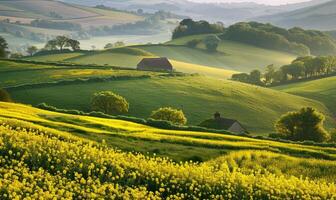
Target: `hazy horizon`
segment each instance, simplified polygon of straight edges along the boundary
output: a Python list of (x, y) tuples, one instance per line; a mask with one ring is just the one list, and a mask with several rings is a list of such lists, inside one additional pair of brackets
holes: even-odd
[(199, 2), (203, 2), (207, 3), (214, 2), (231, 3), (237, 3), (248, 2), (252, 2), (262, 4), (275, 5), (292, 4), (294, 3), (307, 2), (312, 0), (191, 0), (189, 1)]

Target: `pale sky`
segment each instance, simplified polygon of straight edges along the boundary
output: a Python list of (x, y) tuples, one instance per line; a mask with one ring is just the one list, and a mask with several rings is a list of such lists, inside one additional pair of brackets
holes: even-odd
[(231, 2), (253, 2), (262, 4), (277, 5), (293, 3), (297, 3), (302, 2), (309, 1), (311, 0), (191, 0), (189, 1), (200, 2), (222, 2), (226, 3)]

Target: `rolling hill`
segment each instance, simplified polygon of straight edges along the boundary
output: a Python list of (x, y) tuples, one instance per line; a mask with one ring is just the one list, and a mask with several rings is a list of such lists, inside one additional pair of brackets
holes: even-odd
[(268, 22), (272, 23), (276, 25), (287, 27), (294, 27), (296, 26), (309, 29), (332, 30), (336, 29), (336, 23), (334, 19), (336, 15), (336, 0), (333, 0), (319, 4), (288, 12), (257, 18), (258, 21)]
[(334, 115), (336, 118), (336, 106), (335, 102), (336, 94), (336, 77), (329, 77), (331, 78), (326, 78), (310, 81), (303, 82), (275, 87), (274, 89), (278, 90), (292, 94), (316, 100), (323, 103), (325, 106), (329, 108), (329, 109)]
[[(59, 2), (60, 1), (36, 0), (26, 0), (24, 1), (0, 1), (0, 14), (1, 18), (10, 17), (9, 19), (14, 22), (20, 20), (20, 18), (25, 19), (26, 22), (29, 19), (43, 19), (59, 21), (69, 21), (78, 23), (84, 25), (89, 21), (91, 22), (90, 26), (106, 25), (110, 25), (114, 23), (119, 24), (119, 23), (132, 22), (143, 19), (141, 17), (134, 15), (122, 12), (108, 10), (104, 10), (96, 8), (92, 8)], [(101, 22), (105, 21), (105, 23)]]
[(200, 36), (195, 36), (187, 37), (171, 41), (165, 44), (155, 45), (139, 45), (131, 46), (132, 49), (139, 49), (149, 53), (145, 55), (135, 55), (127, 51), (117, 52), (109, 50), (105, 51), (99, 51), (92, 53), (77, 56), (67, 55), (64, 59), (55, 55), (47, 56), (41, 56), (26, 58), (30, 60), (51, 61), (55, 61), (55, 57), (59, 57), (58, 61), (64, 61), (72, 63), (108, 65), (117, 66), (122, 66), (135, 68), (141, 59), (145, 57), (168, 57), (175, 65), (176, 70), (191, 73), (198, 73), (212, 76), (218, 78), (227, 78), (237, 71), (242, 72), (248, 72), (254, 69), (264, 70), (267, 65), (273, 64), (276, 66), (280, 66), (289, 63), (297, 57), (287, 53), (260, 48), (236, 42), (226, 41), (222, 41), (220, 45), (217, 53), (208, 53), (201, 44), (198, 48), (190, 48), (185, 46), (185, 43), (190, 40), (197, 38), (202, 39), (204, 35)]
[[(96, 27), (111, 26), (130, 23), (133, 23), (144, 20), (144, 17), (132, 13), (120, 11), (88, 7), (55, 1), (43, 0), (27, 0), (23, 1), (0, 1), (0, 35), (4, 37), (7, 40), (12, 51), (23, 51), (24, 47), (30, 45), (35, 45), (42, 47), (47, 40), (58, 35), (66, 35), (71, 36), (77, 39), (88, 39), (86, 34), (82, 35), (91, 28)], [(37, 27), (30, 24), (35, 20), (47, 20), (48, 23), (69, 24), (78, 28), (74, 29), (67, 29), (63, 30), (60, 26), (50, 26), (46, 27), (46, 25)], [(91, 48), (92, 43), (86, 47)], [(23, 41), (17, 44), (17, 40)]]
[[(36, 198), (59, 197), (74, 198), (82, 196), (86, 198), (123, 198), (128, 197), (138, 199), (165, 199), (175, 197), (194, 199), (209, 199), (230, 197), (232, 199), (245, 199), (249, 198), (260, 199), (265, 196), (273, 198), (303, 199), (308, 196), (318, 199), (332, 199), (336, 191), (335, 182), (335, 148), (329, 147), (286, 143), (220, 134), (184, 131), (162, 130), (125, 121), (63, 114), (36, 109), (25, 105), (6, 103), (0, 103), (0, 124), (1, 191), (6, 197), (22, 199), (28, 197)], [(204, 159), (210, 158), (217, 158), (207, 162), (199, 163)], [(174, 162), (181, 160), (188, 162)]]
[[(328, 110), (320, 102), (273, 90), (235, 82), (210, 78), (199, 75), (173, 75), (129, 70), (113, 69), (109, 67), (84, 65), (80, 67), (45, 65), (38, 65), (30, 63), (17, 63), (1, 61), (1, 80), (0, 85), (8, 90), (14, 99), (18, 102), (34, 105), (44, 102), (60, 108), (90, 111), (90, 101), (93, 93), (105, 90), (111, 90), (125, 97), (131, 104), (129, 115), (143, 118), (147, 118), (153, 110), (165, 106), (170, 106), (183, 109), (191, 125), (196, 125), (205, 120), (213, 117), (213, 113), (217, 111), (221, 112), (223, 116), (239, 120), (251, 132), (255, 134), (267, 134), (273, 132), (273, 124), (283, 113), (301, 108), (303, 106), (310, 106), (315, 107), (327, 115), (327, 126), (331, 127), (334, 123)], [(100, 78), (108, 78), (113, 77), (102, 82)]]

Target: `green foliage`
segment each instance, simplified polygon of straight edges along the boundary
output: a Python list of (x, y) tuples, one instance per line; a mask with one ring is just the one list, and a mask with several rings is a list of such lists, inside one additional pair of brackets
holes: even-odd
[(112, 92), (108, 91), (103, 91), (101, 92), (95, 93), (92, 99), (91, 106), (93, 111), (99, 111), (103, 112), (107, 114), (118, 114), (127, 113), (129, 108), (129, 105), (125, 98)]
[(187, 120), (182, 110), (179, 110), (168, 107), (164, 107), (152, 112), (150, 118), (157, 120), (161, 120), (170, 122), (174, 124), (183, 125), (187, 124)]
[(80, 50), (80, 42), (76, 40), (72, 39), (68, 39), (66, 46), (67, 47), (72, 47), (70, 48), (74, 51), (76, 51)]
[(221, 33), (224, 31), (224, 27), (222, 23), (211, 24), (208, 22), (203, 20), (201, 21), (194, 21), (191, 19), (185, 19), (183, 20), (182, 20), (177, 28), (173, 31), (173, 35), (172, 38), (175, 39), (182, 37), (193, 35), (205, 34), (214, 33)]
[(205, 45), (207, 50), (210, 52), (216, 52), (218, 47), (221, 40), (215, 35), (210, 35), (206, 37), (203, 42), (204, 42)]
[(250, 74), (245, 73), (233, 74), (231, 78), (231, 80), (237, 81), (245, 83), (247, 83), (251, 84), (258, 85), (262, 86), (263, 84), (262, 80), (261, 82), (262, 74), (259, 70), (254, 70), (250, 72)]
[(8, 48), (8, 44), (6, 40), (2, 37), (0, 35), (0, 58), (4, 58), (7, 57), (8, 51), (7, 53)]
[[(237, 81), (258, 85), (262, 85), (261, 83), (263, 80), (265, 85), (274, 85), (285, 84), (289, 82), (293, 82), (301, 80), (317, 78), (328, 76), (332, 75), (332, 74), (336, 73), (336, 56), (320, 56), (316, 57), (308, 56), (303, 56), (296, 59), (290, 64), (281, 66), (280, 69), (277, 69), (272, 65), (267, 66), (265, 72), (258, 77), (256, 73), (256, 76), (253, 82), (249, 75), (244, 73), (238, 74), (233, 74), (231, 79)], [(254, 69), (251, 73), (255, 72)]]
[(201, 39), (193, 39), (188, 41), (187, 41), (185, 45), (191, 48), (196, 48), (198, 44), (199, 45), (202, 41)]
[(60, 49), (58, 50), (63, 51), (64, 47), (71, 47), (73, 51), (81, 50), (80, 49), (80, 42), (76, 40), (68, 38), (69, 37), (63, 36), (57, 36), (55, 39), (51, 40), (49, 40), (46, 44), (44, 48), (45, 50), (49, 50), (50, 51)]
[(297, 112), (291, 112), (283, 115), (275, 125), (276, 131), (282, 136), (287, 139), (297, 141), (312, 140), (310, 141), (321, 142), (328, 141), (330, 136), (324, 128), (323, 125), (325, 119), (324, 115), (312, 108), (308, 107), (304, 108)]
[(308, 55), (311, 53), (314, 55), (331, 55), (336, 53), (336, 44), (334, 40), (328, 35), (320, 31), (310, 30), (306, 30), (299, 28), (293, 28), (288, 30), (274, 26), (270, 24), (265, 24), (254, 22), (242, 22), (230, 26), (222, 36), (222, 38), (247, 43), (266, 48), (280, 50), (285, 51), (299, 55)]
[(37, 51), (38, 53), (38, 48), (35, 46), (31, 46), (27, 48), (27, 53), (31, 56), (33, 56)]
[(336, 129), (332, 129), (331, 131), (330, 129), (330, 142), (336, 143)]
[(0, 101), (5, 102), (12, 102), (12, 100), (9, 93), (5, 90), (4, 89), (0, 89)]

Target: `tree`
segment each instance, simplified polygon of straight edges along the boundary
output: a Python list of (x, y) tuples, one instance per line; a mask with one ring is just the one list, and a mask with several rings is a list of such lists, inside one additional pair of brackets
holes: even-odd
[(302, 76), (304, 76), (305, 72), (305, 67), (303, 62), (298, 61), (293, 63), (288, 66), (288, 73), (294, 78), (292, 79), (297, 79)]
[(8, 44), (4, 38), (0, 36), (0, 58), (4, 58), (7, 57), (8, 53)]
[(150, 118), (157, 120), (169, 121), (170, 122), (174, 124), (181, 125), (185, 125), (187, 122), (187, 120), (182, 110), (179, 110), (168, 107), (164, 107), (152, 112)]
[(12, 100), (8, 92), (2, 89), (0, 89), (0, 101), (5, 102), (12, 102)]
[(75, 51), (80, 50), (80, 42), (76, 40), (72, 39), (68, 39), (66, 45), (67, 47), (71, 47), (73, 51)]
[(284, 138), (296, 141), (301, 141), (308, 140), (318, 142), (323, 142), (328, 140), (330, 136), (329, 136), (328, 132), (324, 129), (323, 124), (325, 119), (324, 115), (312, 108), (308, 107), (300, 110), (296, 112), (290, 112), (284, 115), (276, 122), (275, 127), (276, 131)]
[(262, 73), (258, 70), (254, 70), (250, 72), (249, 79), (249, 83), (257, 85), (262, 85), (261, 79), (262, 75)]
[(68, 38), (64, 36), (57, 36), (55, 40), (56, 42), (56, 46), (59, 47), (60, 50), (62, 51), (64, 47), (68, 44), (69, 38)]
[(109, 43), (105, 45), (104, 48), (105, 49), (110, 49), (114, 47), (115, 46), (111, 43)]
[(39, 49), (35, 46), (31, 46), (27, 48), (27, 53), (31, 56), (33, 56), (38, 50)]
[(221, 40), (215, 35), (210, 35), (208, 36), (204, 39), (204, 43), (206, 47), (206, 49), (210, 52), (216, 52), (219, 44)]
[(97, 111), (103, 112), (107, 114), (116, 115), (120, 114), (127, 113), (129, 109), (129, 104), (124, 97), (121, 96), (109, 91), (103, 91), (94, 94), (91, 104), (92, 110)]
[(222, 33), (224, 32), (224, 28), (223, 24), (219, 23), (211, 24), (208, 22), (203, 20), (199, 21), (194, 21), (191, 19), (185, 19), (181, 21), (178, 27), (177, 26), (173, 32), (172, 37), (174, 39), (186, 36), (192, 35), (207, 34)]
[(125, 46), (125, 43), (122, 41), (118, 41), (114, 43), (114, 47), (121, 47)]
[(268, 65), (266, 68), (264, 75), (266, 85), (267, 84), (272, 84), (274, 82), (275, 78), (276, 70), (273, 64), (272, 65)]
[(57, 41), (55, 40), (49, 40), (46, 44), (44, 48), (47, 50), (57, 50)]
[(241, 73), (237, 74), (233, 74), (231, 78), (231, 80), (237, 81), (245, 83), (248, 83), (250, 79), (249, 74), (245, 73)]

